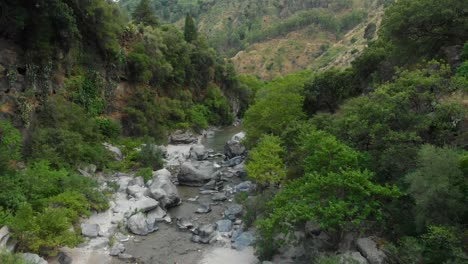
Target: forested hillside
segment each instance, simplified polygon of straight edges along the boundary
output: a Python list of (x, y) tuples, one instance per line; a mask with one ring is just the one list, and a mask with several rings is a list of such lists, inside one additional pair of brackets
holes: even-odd
[[(211, 45), (228, 57), (233, 57), (233, 61), (239, 73), (255, 74), (265, 79), (269, 79), (308, 68), (319, 69), (331, 64), (339, 64), (346, 66), (360, 53), (367, 43), (367, 39), (373, 39), (376, 27), (380, 24), (382, 12), (382, 5), (387, 1), (373, 0), (362, 0), (357, 1), (347, 0), (306, 0), (284, 1), (277, 0), (257, 1), (253, 0), (217, 1), (170, 1), (150, 0), (152, 5), (163, 22), (175, 23), (182, 27), (185, 14), (189, 13), (194, 17), (199, 29), (207, 35)], [(121, 0), (120, 4), (129, 10), (133, 10), (138, 0)], [(364, 37), (365, 30), (369, 26), (368, 34)]]
[[(182, 31), (171, 25), (160, 25), (157, 18), (142, 1), (138, 9), (128, 18), (116, 3), (104, 0), (83, 1), (79, 0), (56, 0), (24, 1), (9, 0), (1, 2), (0, 52), (0, 227), (8, 223), (20, 250), (36, 252), (46, 255), (54, 255), (59, 246), (80, 244), (79, 229), (75, 231), (69, 229), (72, 224), (76, 226), (80, 217), (90, 215), (91, 211), (101, 211), (108, 208), (107, 199), (113, 189), (97, 190), (95, 181), (77, 174), (77, 170), (94, 166), (93, 171), (150, 171), (162, 168), (161, 153), (151, 144), (167, 142), (169, 132), (179, 129), (199, 132), (211, 125), (229, 125), (246, 107), (250, 98), (249, 90), (238, 83), (232, 64), (220, 56), (208, 46), (207, 39), (190, 24)], [(126, 159), (117, 162), (103, 144), (104, 142), (120, 145)], [(134, 150), (144, 143), (148, 147), (140, 152)]]
[(331, 68), (322, 72), (304, 71), (276, 79), (266, 84), (255, 78), (247, 78), (259, 91), (254, 105), (245, 114), (246, 143), (251, 149), (246, 167), (248, 175), (262, 188), (258, 197), (245, 200), (244, 205), (249, 208), (244, 220), (259, 229), (259, 238), (255, 246), (260, 258), (280, 263), (374, 263), (467, 263), (467, 255), (467, 150), (468, 34), (468, 8), (462, 1), (400, 0), (389, 5), (386, 9), (379, 35), (348, 68)]

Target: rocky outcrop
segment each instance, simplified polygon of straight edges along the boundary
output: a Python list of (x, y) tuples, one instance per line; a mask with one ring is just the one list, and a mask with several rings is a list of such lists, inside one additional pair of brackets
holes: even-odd
[(244, 132), (240, 132), (232, 137), (225, 145), (224, 148), (224, 152), (225, 156), (229, 159), (245, 154), (246, 149), (244, 145), (240, 142), (245, 138), (245, 134)]
[(179, 182), (181, 185), (196, 186), (201, 186), (212, 179), (213, 175), (215, 171), (214, 170), (213, 163), (208, 161), (192, 161), (190, 162), (185, 162), (181, 164), (180, 171), (178, 177)]
[(153, 173), (153, 179), (151, 184), (148, 189), (148, 195), (160, 202), (162, 207), (167, 208), (179, 205), (181, 200), (176, 186), (175, 186), (171, 180), (172, 177), (170, 172), (166, 169), (162, 169), (157, 171)]
[(356, 245), (360, 253), (367, 259), (370, 264), (383, 264), (385, 261), (386, 256), (384, 252), (379, 249), (376, 243), (372, 237), (369, 237), (365, 238), (360, 238), (356, 240)]
[(208, 157), (209, 152), (207, 151), (203, 145), (193, 145), (190, 149), (189, 155), (189, 159), (191, 160), (198, 161), (202, 161), (207, 159)]
[(119, 148), (108, 143), (103, 143), (103, 144), (106, 149), (114, 154), (115, 159), (119, 161), (123, 159), (124, 157), (120, 149)]
[(183, 131), (179, 130), (171, 134), (169, 138), (170, 143), (175, 144), (190, 144), (198, 142), (198, 138), (191, 133), (187, 131)]

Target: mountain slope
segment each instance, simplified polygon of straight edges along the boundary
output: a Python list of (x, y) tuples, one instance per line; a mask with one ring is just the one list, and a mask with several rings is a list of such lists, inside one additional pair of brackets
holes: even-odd
[[(362, 32), (370, 22), (379, 24), (382, 9), (379, 0), (296, 0), (292, 1), (276, 0), (237, 0), (231, 1), (225, 0), (179, 1), (152, 0), (155, 12), (164, 23), (174, 23), (181, 27), (186, 13), (190, 13), (196, 19), (199, 29), (207, 35), (210, 44), (228, 57), (232, 58), (238, 72), (258, 75), (264, 79), (269, 79), (306, 68), (319, 69), (340, 57), (340, 65), (347, 65), (358, 53), (368, 42), (364, 40)], [(131, 11), (140, 0), (121, 0), (119, 3)], [(338, 43), (343, 40), (343, 36), (347, 40), (346, 49)], [(342, 55), (343, 52), (352, 53), (353, 57)], [(348, 38), (350, 31), (355, 33)], [(361, 29), (352, 31), (357, 27)]]

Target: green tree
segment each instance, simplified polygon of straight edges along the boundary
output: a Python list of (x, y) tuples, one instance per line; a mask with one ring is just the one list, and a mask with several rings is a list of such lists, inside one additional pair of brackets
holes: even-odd
[(263, 186), (274, 186), (284, 181), (286, 177), (286, 168), (282, 158), (285, 152), (279, 137), (270, 135), (264, 135), (259, 141), (256, 147), (251, 150), (249, 154), (249, 159), (246, 166), (246, 170), (249, 177), (257, 183)]
[(189, 14), (187, 14), (185, 19), (184, 36), (186, 41), (190, 43), (197, 39), (198, 33), (198, 31), (194, 21), (191, 15)]
[(132, 13), (132, 17), (134, 22), (137, 24), (141, 23), (147, 26), (150, 26), (155, 27), (159, 24), (158, 19), (155, 14), (155, 10), (153, 8), (150, 3), (150, 0), (141, 0)]
[(463, 222), (468, 216), (468, 210), (466, 207), (468, 185), (466, 181), (466, 177), (460, 167), (461, 163), (461, 155), (452, 149), (446, 148), (439, 148), (429, 145), (424, 145), (419, 152), (417, 158), (417, 170), (407, 175), (405, 180), (409, 184), (408, 193), (414, 198), (415, 206), (416, 223), (420, 231), (428, 225), (452, 225)]
[(399, 53), (414, 56), (412, 53), (419, 55), (436, 55), (442, 46), (458, 44), (463, 45), (468, 37), (468, 21), (466, 18), (468, 15), (468, 7), (463, 1), (455, 0), (440, 1), (436, 0), (403, 0), (394, 2), (386, 8), (384, 19), (382, 23), (381, 36), (390, 41), (395, 43), (399, 48)]
[(22, 138), (20, 132), (8, 121), (4, 120), (0, 120), (0, 171), (3, 172), (7, 170), (9, 166), (11, 161), (19, 160), (21, 157), (20, 153), (22, 148)]

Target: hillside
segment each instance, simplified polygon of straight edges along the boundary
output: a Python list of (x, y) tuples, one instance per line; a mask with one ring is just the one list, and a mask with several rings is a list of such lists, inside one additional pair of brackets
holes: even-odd
[[(331, 0), (327, 1), (311, 0), (299, 0), (291, 1), (269, 0), (263, 1), (241, 0), (230, 1), (224, 0), (212, 1), (172, 1), (150, 0), (156, 13), (162, 22), (169, 23), (174, 23), (181, 27), (186, 13), (190, 13), (195, 19), (201, 32), (207, 35), (209, 43), (219, 51), (232, 59), (237, 71), (243, 74), (253, 74), (265, 79), (269, 79), (304, 69), (320, 69), (329, 65), (338, 65), (347, 66), (363, 49), (367, 43), (363, 33), (368, 24), (372, 23), (379, 25), (382, 14), (381, 1), (367, 0)], [(119, 3), (131, 11), (139, 0), (121, 0)]]

